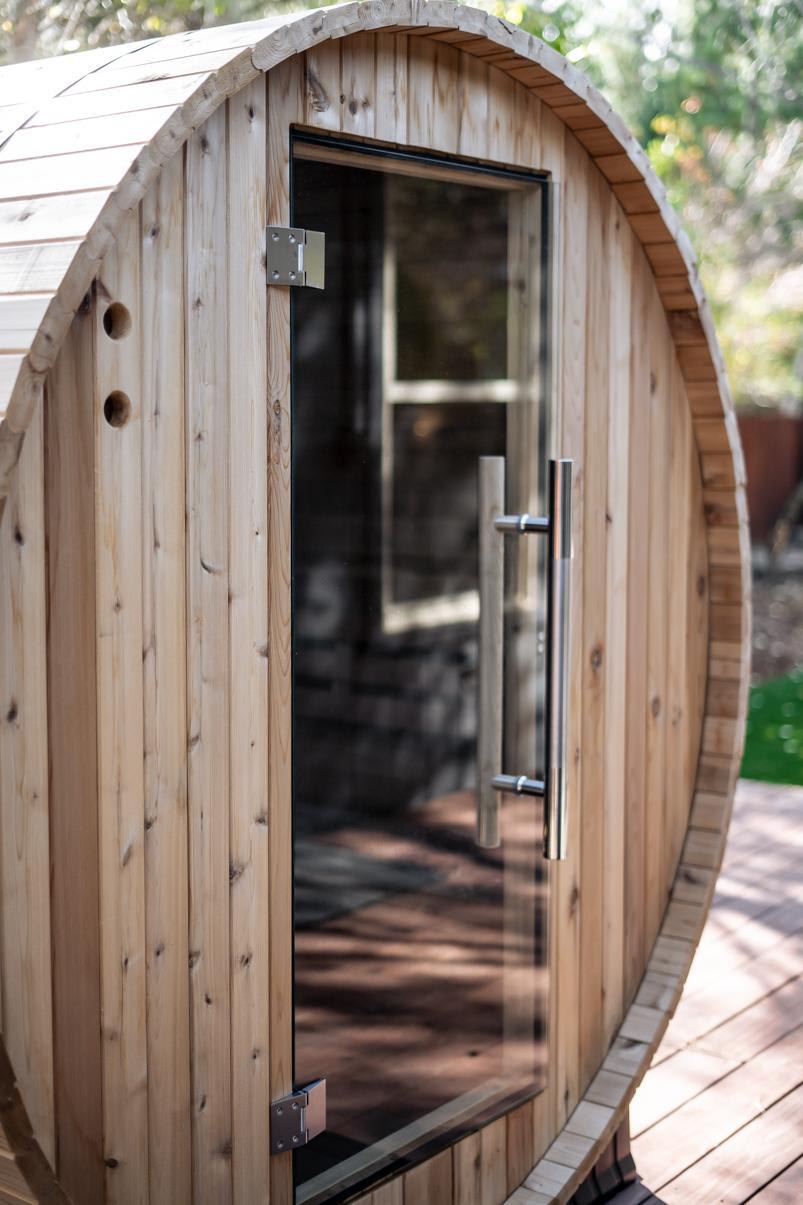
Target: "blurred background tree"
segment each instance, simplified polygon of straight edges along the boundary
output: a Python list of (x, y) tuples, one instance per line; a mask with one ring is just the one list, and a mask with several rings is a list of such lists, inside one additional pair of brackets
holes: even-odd
[[(803, 282), (803, 113), (799, 88), (803, 72), (803, 3), (799, 0), (544, 0), (539, 6), (515, 0), (473, 0), (480, 5), (539, 36), (589, 73), (640, 138), (696, 244), (703, 280), (714, 311), (736, 403), (801, 410)], [(12, 61), (245, 19), (314, 5), (305, 0), (79, 0), (0, 0), (0, 61)]]

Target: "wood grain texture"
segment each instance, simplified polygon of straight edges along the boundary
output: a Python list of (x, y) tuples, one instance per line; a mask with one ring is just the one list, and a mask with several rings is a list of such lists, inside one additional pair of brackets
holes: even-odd
[(607, 591), (608, 515), (607, 509), (608, 435), (610, 395), (609, 342), (610, 286), (607, 186), (598, 174), (589, 174), (585, 338), (585, 377), (584, 434), (586, 453), (584, 458), (582, 642), (578, 631), (575, 649), (582, 663), (582, 691), (581, 792), (577, 800), (582, 815), (580, 943), (581, 976), (580, 1007), (580, 1080), (586, 1085), (597, 1068), (603, 1043), (603, 947), (605, 922), (603, 904), (604, 877), (615, 868), (602, 862), (605, 845), (606, 714), (605, 710), (608, 655), (606, 635), (607, 608), (615, 604)]
[(671, 396), (671, 347), (666, 334), (664, 314), (655, 293), (651, 291), (647, 307), (647, 348), (649, 359), (649, 483), (647, 588), (643, 601), (647, 608), (646, 789), (644, 884), (645, 940), (648, 949), (652, 946), (665, 908), (669, 886), (662, 875), (667, 822), (666, 748), (667, 744), (667, 633), (670, 572), (668, 535), (670, 504), (669, 491)]
[(2, 942), (2, 1028), (19, 1087), (41, 1147), (51, 1163), (55, 1158), (54, 1086), (50, 913), (46, 605), (46, 563), (44, 511), (43, 414), (37, 413), (24, 445), (19, 470), (0, 527), (0, 790), (1, 858), (0, 862)]
[[(102, 404), (99, 375), (129, 380), (141, 444), (136, 523), (112, 490), (112, 460), (103, 467), (103, 498), (93, 495), (94, 452), (79, 421), (62, 465), (63, 423), (47, 419), (45, 488), (50, 608), (48, 647), (53, 903), (56, 1132), (60, 1167), (93, 1198), (103, 1179), (154, 1199), (179, 1199), (192, 1175), (194, 1200), (268, 1200), (284, 1205), (291, 1188), (286, 1160), (267, 1160), (267, 1100), (290, 1087), (290, 505), (289, 304), (284, 290), (263, 291), (261, 229), (265, 219), (288, 224), (288, 127), (294, 123), (548, 171), (555, 183), (555, 452), (576, 458), (573, 629), (577, 643), (571, 681), (570, 858), (551, 875), (549, 1084), (535, 1100), (461, 1148), (466, 1162), (439, 1160), (369, 1194), (373, 1205), (425, 1190), (449, 1200), (478, 1174), (484, 1198), (565, 1199), (622, 1111), (680, 989), (718, 866), (744, 715), (746, 591), (743, 468), (722, 408), (729, 406), (707, 319), (688, 320), (702, 299), (684, 242), (623, 130), (578, 74), (485, 15), (433, 3), (397, 12), (370, 3), (325, 14), (326, 30), (347, 34), (316, 45), (310, 17), (164, 40), (116, 67), (107, 90), (133, 95), (133, 70), (153, 98), (160, 70), (180, 81), (217, 71), (217, 82), (175, 106), (72, 122), (114, 145), (110, 169), (97, 150), (67, 147), (58, 157), (95, 176), (59, 216), (52, 242), (0, 243), (0, 284), (27, 297), (19, 324), (0, 318), (8, 383), (10, 448), (34, 415), (43, 375), (71, 322), (63, 369), (77, 403), (84, 355), (95, 405)], [(112, 866), (114, 819), (101, 802), (103, 891), (117, 935), (139, 935), (122, 1022), (135, 1037), (118, 1062), (105, 1046), (107, 1140), (133, 1100), (125, 1142), (151, 1151), (142, 1173), (100, 1165), (98, 947), (98, 865), (91, 860), (99, 757), (106, 796), (117, 765), (134, 815), (130, 784), (140, 781), (140, 831), (125, 865)], [(101, 321), (114, 284), (107, 252), (162, 163), (170, 165), (137, 214), (143, 317), (127, 341), (108, 340)], [(143, 601), (113, 617), (109, 648), (93, 591), (107, 603), (117, 574), (130, 584), (140, 557)], [(12, 241), (27, 194), (23, 156), (0, 163)], [(134, 687), (110, 712), (97, 694), (113, 647)], [(130, 149), (138, 171), (125, 177), (119, 143), (163, 108), (161, 134)], [(80, 315), (82, 272), (104, 285), (89, 341)], [(122, 975), (104, 933), (104, 999), (115, 1010)], [(255, 63), (271, 69), (265, 113), (262, 76), (220, 109), (232, 81), (249, 79)], [(89, 638), (92, 651), (66, 657), (74, 682), (51, 664), (55, 647)], [(31, 221), (55, 211), (52, 169), (37, 166), (42, 202)], [(653, 948), (682, 846), (693, 792), (699, 802), (659, 938)], [(80, 1001), (59, 943), (89, 969)], [(65, 908), (77, 886), (84, 931), (66, 933)], [(71, 705), (87, 721), (74, 748), (64, 716)], [(64, 530), (77, 568), (66, 568), (53, 541)], [(112, 453), (134, 427), (101, 432)], [(187, 856), (189, 867), (166, 884), (164, 867)], [(82, 1083), (61, 1084), (64, 1069), (85, 1067)], [(544, 1153), (547, 1161), (528, 1188), (520, 1182)], [(75, 500), (69, 498), (72, 466), (84, 474)], [(73, 238), (93, 204), (103, 216)], [(126, 719), (133, 707), (145, 721), (137, 736)], [(684, 614), (686, 640), (665, 621)], [(80, 830), (67, 831), (79, 792)], [(139, 626), (139, 670), (128, 625)], [(687, 568), (674, 578), (664, 567), (674, 557)], [(82, 1062), (65, 1045), (73, 1025)], [(75, 96), (103, 96), (84, 83)]]
[(48, 562), (48, 728), (50, 767), (51, 904), (53, 955), (55, 1109), (57, 1152), (55, 1167), (67, 1193), (94, 1205), (103, 1201), (101, 1050), (96, 668), (95, 527), (94, 473), (95, 447), (93, 407), (85, 402), (94, 397), (95, 302), (88, 296), (48, 380), (45, 410), (45, 483)]
[(263, 263), (266, 217), (266, 82), (260, 77), (230, 102), (228, 161), (229, 187), (229, 274), (230, 322), (228, 373), (230, 420), (229, 578), (230, 804), (232, 1111), (233, 1200), (244, 1205), (266, 1205), (270, 1189), (268, 1115), (270, 1099), (269, 1048), (270, 944), (265, 906), (269, 900), (268, 771), (268, 561), (267, 465), (268, 459), (267, 353), (267, 303)]
[(648, 502), (650, 454), (648, 336), (646, 319), (649, 290), (647, 267), (637, 247), (633, 245), (630, 359), (630, 446), (640, 451), (631, 460), (629, 483), (628, 617), (628, 642), (626, 670), (626, 732), (625, 797), (627, 842), (626, 848), (624, 897), (625, 915), (625, 944), (624, 993), (626, 1000), (633, 997), (641, 974), (646, 954), (643, 893), (646, 846), (647, 660), (648, 532)]
[[(148, 1159), (145, 926), (142, 567), (142, 382), (138, 338), (114, 339), (104, 329), (106, 302), (119, 302), (127, 308), (134, 332), (140, 331), (139, 212), (134, 210), (99, 276), (95, 348), (95, 445), (96, 479), (95, 512), (98, 834), (100, 866), (101, 970), (101, 1014), (104, 1150), (107, 1201), (134, 1204), (148, 1199)], [(123, 426), (108, 422), (108, 399), (120, 390), (131, 407)]]
[[(544, 151), (551, 143), (553, 168), (562, 172), (556, 181), (559, 218), (555, 250), (557, 265), (553, 278), (559, 282), (560, 294), (555, 299), (556, 315), (553, 327), (561, 391), (555, 453), (574, 458), (579, 468), (572, 481), (572, 506), (574, 515), (572, 585), (570, 624), (575, 650), (583, 628), (584, 570), (585, 556), (584, 527), (579, 520), (584, 515), (585, 463), (585, 355), (570, 345), (565, 332), (585, 330), (588, 191), (580, 148), (568, 135), (555, 129), (554, 120), (543, 127)], [(557, 869), (554, 898), (551, 902), (551, 954), (556, 980), (551, 998), (556, 1117), (562, 1126), (581, 1093), (579, 1058), (580, 1008), (561, 1009), (562, 999), (580, 999), (580, 909), (582, 817), (578, 801), (582, 798), (583, 682), (583, 658), (575, 654), (571, 659), (569, 697), (570, 753), (567, 790), (574, 804), (569, 813), (568, 857)]]
[(191, 1029), (193, 1189), (196, 1201), (224, 1205), (231, 1200), (232, 1187), (229, 839), (230, 835), (229, 551), (228, 264), (228, 195), (226, 110), (221, 108), (191, 141), (186, 150), (185, 249), (187, 345), (187, 672), (189, 864), (190, 906), (189, 916)]
[(181, 1201), (191, 1193), (189, 1010), (188, 921), (185, 490), (186, 437), (185, 418), (184, 164), (182, 155), (169, 163), (143, 201), (141, 222), (143, 473), (142, 502), (143, 572), (143, 648), (148, 1086), (149, 1190), (152, 1201)]
[(610, 289), (608, 371), (609, 400), (607, 446), (608, 452), (605, 511), (608, 547), (606, 589), (607, 604), (605, 650), (605, 786), (604, 793), (603, 906), (602, 1018), (604, 1042), (610, 1042), (623, 1011), (625, 996), (625, 911), (627, 702), (629, 481), (631, 472), (629, 335), (631, 324), (631, 295), (632, 237), (615, 198), (610, 193), (602, 200), (609, 236)]
[[(269, 732), (268, 819), (270, 835), (270, 1092), (274, 1099), (292, 1088), (292, 954), (291, 711), (291, 549), (290, 300), (286, 289), (273, 289), (268, 296), (268, 393), (269, 419), (268, 444), (268, 636), (269, 658), (268, 699)], [(302, 63), (290, 60), (268, 76), (268, 222), (272, 225), (290, 224), (289, 127), (302, 108)], [(292, 1173), (290, 1154), (271, 1159), (271, 1200), (290, 1200)]]

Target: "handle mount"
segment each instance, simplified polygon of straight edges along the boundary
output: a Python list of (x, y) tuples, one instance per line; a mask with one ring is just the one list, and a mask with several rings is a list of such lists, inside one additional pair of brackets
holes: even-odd
[[(504, 491), (504, 457), (484, 457), (480, 459), (480, 647), (478, 749), (478, 840), (481, 845), (499, 845), (498, 805), (494, 798), (494, 792), (511, 792), (545, 797), (544, 856), (553, 861), (567, 857), (567, 785), (566, 781), (570, 595), (572, 546), (571, 535), (572, 459), (549, 460), (549, 516), (542, 518), (501, 514)], [(549, 542), (547, 581), (547, 660), (546, 763), (544, 781), (523, 775), (493, 774), (491, 767), (501, 762), (502, 736), (503, 542), (494, 539), (494, 533), (547, 534)]]

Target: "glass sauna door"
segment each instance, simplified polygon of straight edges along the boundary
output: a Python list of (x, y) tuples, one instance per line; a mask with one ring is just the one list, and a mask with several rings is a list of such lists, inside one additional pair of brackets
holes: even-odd
[[(535, 178), (474, 170), (295, 138), (292, 174), (292, 225), (326, 233), (326, 290), (293, 289), (293, 738), (295, 1083), (327, 1078), (327, 1130), (295, 1155), (296, 1200), (332, 1201), (362, 1183), (411, 1162), (539, 1089), (544, 1073), (546, 902), (540, 799), (495, 795), (500, 843), (478, 842), (479, 671), (479, 478), (481, 457), (504, 458), (507, 512), (543, 514), (545, 477), (544, 308), (545, 183)], [(538, 743), (543, 690), (544, 540), (498, 535), (504, 542), (504, 637), (489, 655), (504, 658), (503, 761), (531, 773), (544, 762)]]

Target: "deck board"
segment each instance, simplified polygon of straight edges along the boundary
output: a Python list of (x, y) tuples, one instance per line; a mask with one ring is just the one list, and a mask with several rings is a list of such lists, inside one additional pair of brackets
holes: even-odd
[(642, 1183), (669, 1205), (719, 1203), (741, 1205), (749, 1199), (770, 1205), (803, 1200), (803, 828), (803, 789), (744, 782), (739, 784), (729, 842), (710, 915), (680, 1004), (631, 1107), (632, 1150)]

